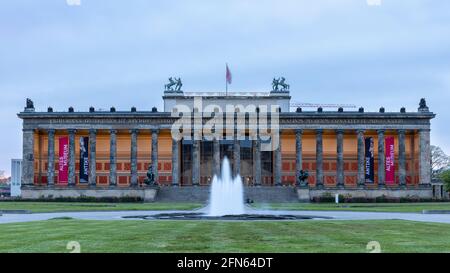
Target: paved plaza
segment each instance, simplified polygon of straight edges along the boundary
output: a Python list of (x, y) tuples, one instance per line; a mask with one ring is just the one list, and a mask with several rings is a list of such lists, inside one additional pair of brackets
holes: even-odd
[[(257, 210), (249, 209), (249, 212), (255, 214), (276, 214), (299, 215), (325, 217), (329, 217), (333, 218), (328, 220), (402, 220), (426, 222), (445, 223), (450, 224), (450, 214), (432, 214), (410, 213), (371, 212), (328, 211), (303, 211), (281, 210), (274, 211), (264, 210)], [(116, 211), (112, 212), (69, 212), (47, 213), (17, 214), (3, 214), (0, 218), (0, 224), (5, 223), (9, 223), (26, 222), (48, 220), (53, 218), (70, 217), (75, 219), (90, 220), (128, 220), (121, 217), (128, 216), (153, 215), (163, 213), (186, 213), (186, 211)], [(203, 212), (205, 208), (201, 209), (195, 212)], [(319, 219), (318, 220), (323, 221), (323, 219)]]

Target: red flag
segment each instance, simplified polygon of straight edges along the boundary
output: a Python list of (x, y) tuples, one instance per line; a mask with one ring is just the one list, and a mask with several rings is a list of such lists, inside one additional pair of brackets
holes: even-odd
[(61, 184), (67, 184), (68, 182), (68, 169), (69, 149), (69, 140), (67, 136), (64, 136), (59, 138), (59, 162), (58, 183)]
[(385, 138), (385, 180), (386, 184), (394, 184), (395, 182), (395, 164), (394, 160), (395, 158), (394, 141), (394, 137), (390, 136)]
[(228, 84), (231, 84), (232, 82), (232, 76), (230, 71), (228, 67), (228, 65), (226, 65), (226, 80)]

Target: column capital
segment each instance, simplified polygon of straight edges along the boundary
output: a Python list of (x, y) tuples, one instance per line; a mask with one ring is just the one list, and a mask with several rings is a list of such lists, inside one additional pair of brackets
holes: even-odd
[(130, 128), (129, 133), (134, 134), (138, 134), (140, 130), (138, 129), (131, 129)]
[(365, 130), (363, 129), (358, 129), (356, 130), (357, 134), (364, 134), (365, 132)]
[(67, 129), (68, 133), (70, 134), (74, 134), (78, 131), (75, 129)]
[(89, 134), (96, 134), (97, 133), (97, 129), (89, 129)]
[(385, 134), (385, 129), (378, 129), (377, 132), (377, 134)]
[(396, 131), (399, 133), (397, 134), (405, 134), (406, 132), (406, 130), (404, 129), (400, 129)]
[(337, 129), (334, 131), (338, 134), (344, 134), (345, 130), (343, 129)]
[(110, 134), (117, 134), (117, 130), (115, 129), (110, 129)]
[(316, 134), (322, 134), (323, 133), (323, 129), (316, 129)]
[(303, 129), (295, 129), (295, 133), (298, 134), (303, 134)]
[(152, 135), (154, 133), (159, 134), (160, 130), (159, 128), (154, 128), (156, 129), (151, 129), (151, 130)]
[(54, 129), (48, 129), (47, 132), (50, 136), (50, 134), (54, 135), (56, 130)]
[(429, 129), (419, 129), (419, 132), (429, 132), (432, 130), (428, 128)]

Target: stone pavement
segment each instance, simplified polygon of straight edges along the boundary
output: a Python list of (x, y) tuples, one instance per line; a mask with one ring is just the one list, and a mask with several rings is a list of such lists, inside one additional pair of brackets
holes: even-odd
[[(402, 220), (426, 222), (445, 223), (450, 224), (450, 214), (432, 214), (410, 213), (371, 212), (332, 211), (288, 211), (260, 210), (248, 209), (248, 213), (259, 214), (281, 214), (300, 215), (313, 216), (332, 217), (332, 221), (337, 220)], [(5, 223), (12, 223), (38, 221), (62, 217), (69, 217), (77, 219), (90, 220), (131, 220), (129, 219), (123, 219), (122, 216), (147, 215), (151, 215), (163, 213), (188, 212), (186, 211), (107, 211), (95, 211), (90, 212), (68, 212), (46, 213), (20, 214), (3, 214), (0, 218), (0, 224)], [(207, 210), (205, 208), (195, 211), (200, 212)], [(316, 220), (325, 221), (322, 219), (318, 219)]]

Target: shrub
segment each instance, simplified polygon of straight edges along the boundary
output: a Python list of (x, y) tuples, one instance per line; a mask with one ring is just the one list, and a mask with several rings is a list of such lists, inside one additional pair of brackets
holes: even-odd
[[(398, 198), (392, 197), (388, 197), (384, 195), (376, 198), (356, 197), (347, 196), (339, 195), (339, 203), (405, 203), (428, 202), (445, 202), (445, 200), (436, 199), (432, 198), (421, 198), (417, 196), (409, 196)], [(322, 196), (312, 198), (310, 202), (317, 203), (334, 203), (335, 201), (334, 197), (331, 197), (322, 195)]]
[[(25, 199), (17, 198), (12, 201), (28, 202), (75, 202), (98, 203), (132, 203), (143, 202), (143, 199), (139, 197), (132, 197), (128, 196), (124, 197), (90, 197), (86, 196), (74, 197), (61, 197), (53, 198), (52, 196), (46, 197), (42, 196), (37, 199)], [(6, 201), (10, 201), (12, 200), (3, 200)]]
[(448, 191), (450, 191), (450, 168), (449, 170), (443, 171), (440, 175), (440, 179), (443, 181), (445, 190)]

